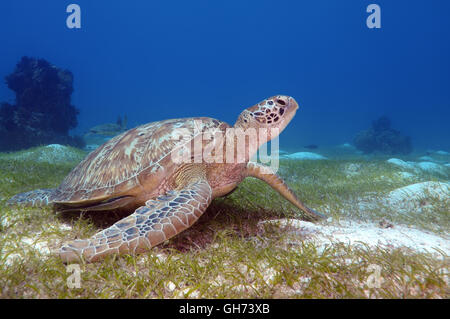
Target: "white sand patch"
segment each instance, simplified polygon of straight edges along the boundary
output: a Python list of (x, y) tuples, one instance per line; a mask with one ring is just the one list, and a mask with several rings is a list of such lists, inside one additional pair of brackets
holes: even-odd
[[(9, 266), (17, 259), (23, 259), (27, 253), (37, 253), (41, 256), (48, 256), (57, 252), (54, 249), (50, 248), (51, 242), (58, 236), (54, 234), (48, 235), (38, 232), (29, 236), (25, 236), (18, 239), (7, 247), (3, 247), (3, 250), (0, 251), (0, 258), (2, 259), (6, 256), (5, 260), (5, 264)], [(67, 231), (72, 230), (72, 226), (67, 224), (59, 223), (51, 223), (46, 226), (48, 230), (63, 231), (63, 232)]]
[(164, 285), (166, 289), (170, 292), (172, 292), (176, 289), (176, 285), (171, 281), (169, 281), (164, 284)]
[(419, 160), (424, 161), (435, 161), (432, 157), (428, 156), (421, 156), (419, 159)]
[(21, 240), (21, 243), (22, 247), (35, 250), (44, 255), (49, 255), (51, 252), (50, 248), (48, 247), (48, 243), (44, 241), (40, 241), (39, 236), (38, 234), (35, 238), (28, 238), (26, 237)]
[(444, 171), (441, 165), (431, 162), (424, 161), (424, 162), (417, 163), (415, 166), (420, 169), (427, 172), (434, 173), (439, 173), (443, 174), (444, 172)]
[(78, 161), (82, 158), (78, 152), (75, 152), (69, 147), (57, 144), (50, 144), (52, 145), (47, 145), (41, 155), (39, 156), (38, 161), (53, 163), (62, 162), (74, 161)]
[(445, 171), (446, 170), (444, 166), (430, 161), (423, 161), (418, 163), (409, 161), (407, 162), (404, 161), (396, 158), (392, 158), (388, 160), (387, 161), (387, 162), (405, 169), (413, 170), (418, 172), (419, 171), (431, 173), (446, 174)]
[(402, 213), (421, 212), (426, 208), (431, 209), (434, 201), (447, 202), (450, 208), (450, 184), (441, 182), (423, 182), (410, 185), (391, 191), (385, 199), (385, 204), (395, 208), (395, 210)]
[(298, 152), (282, 156), (283, 158), (301, 160), (323, 160), (327, 159), (327, 158), (319, 154), (310, 152)]
[(68, 147), (58, 144), (50, 144), (44, 147), (47, 149), (49, 149), (59, 151), (63, 151)]
[(3, 228), (7, 228), (11, 226), (14, 222), (11, 217), (4, 215), (2, 216), (0, 216), (0, 226)]
[(178, 299), (193, 298), (199, 298), (200, 296), (200, 292), (197, 290), (193, 288), (188, 287), (178, 291), (174, 291), (173, 296), (173, 297)]
[(57, 227), (61, 230), (64, 231), (68, 231), (72, 230), (73, 227), (71, 225), (65, 224), (61, 224)]
[(300, 242), (305, 241), (311, 241), (316, 243), (322, 248), (335, 243), (342, 243), (356, 246), (364, 244), (374, 247), (377, 246), (385, 248), (396, 248), (407, 247), (418, 252), (422, 252), (436, 253), (435, 247), (442, 251), (447, 255), (450, 253), (450, 242), (448, 236), (442, 237), (432, 233), (401, 225), (397, 225), (391, 228), (381, 228), (377, 225), (373, 223), (364, 223), (349, 221), (341, 221), (339, 225), (322, 225), (294, 219), (277, 219), (279, 220), (265, 221), (260, 223), (273, 223), (285, 227), (287, 231), (292, 233), (294, 238)]
[(267, 267), (263, 272), (263, 279), (266, 283), (268, 285), (273, 285), (275, 282), (276, 276), (280, 275), (279, 274), (279, 272), (273, 268), (271, 267)]
[(387, 162), (397, 166), (401, 167), (405, 169), (409, 169), (414, 170), (415, 168), (414, 163), (412, 162), (406, 162), (400, 159), (394, 158), (390, 158), (392, 159), (387, 160)]
[[(41, 256), (47, 256), (51, 254), (52, 250), (50, 249), (48, 241), (43, 239), (41, 236), (41, 233), (36, 233), (34, 237), (23, 237), (17, 244), (17, 245), (23, 253), (27, 252), (32, 251), (38, 252)], [(5, 264), (9, 266), (13, 264), (14, 260), (21, 259), (23, 258), (23, 255), (19, 253), (13, 253), (8, 255), (5, 259)], [(5, 252), (2, 252), (2, 255), (5, 255)]]

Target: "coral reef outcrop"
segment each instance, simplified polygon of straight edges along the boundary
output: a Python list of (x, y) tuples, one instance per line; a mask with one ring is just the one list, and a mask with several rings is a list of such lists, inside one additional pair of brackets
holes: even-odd
[(46, 144), (64, 144), (78, 147), (82, 147), (84, 143), (81, 137), (73, 137), (69, 135), (69, 130), (77, 127), (77, 116), (79, 112), (71, 103), (71, 95), (73, 91), (73, 74), (68, 70), (60, 69), (43, 59), (38, 59), (27, 57), (22, 57), (12, 74), (8, 75), (5, 79), (9, 88), (15, 92), (17, 104), (13, 105), (5, 102), (0, 104), (0, 151), (9, 151), (27, 148), (34, 146)]
[(391, 128), (391, 124), (389, 118), (385, 116), (383, 116), (372, 122), (372, 127), (367, 130), (363, 130), (356, 135), (354, 139), (354, 146), (361, 151), (366, 154), (377, 152), (385, 154), (400, 154), (405, 155), (411, 153), (412, 149), (411, 141), (410, 137), (404, 136), (398, 131)]

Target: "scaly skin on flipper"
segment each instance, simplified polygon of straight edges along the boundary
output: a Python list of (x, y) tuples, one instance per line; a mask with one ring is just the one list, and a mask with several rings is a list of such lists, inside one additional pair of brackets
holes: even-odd
[(319, 220), (327, 217), (320, 213), (309, 208), (300, 201), (294, 193), (288, 186), (283, 179), (276, 174), (271, 168), (254, 162), (249, 162), (247, 165), (246, 175), (257, 178), (264, 181), (277, 191), (284, 197), (297, 207), (303, 211), (308, 217), (314, 220)]
[(60, 256), (64, 262), (70, 262), (80, 260), (80, 256), (88, 262), (97, 261), (111, 254), (134, 254), (144, 252), (172, 237), (191, 226), (204, 212), (211, 202), (212, 189), (205, 179), (201, 178), (188, 184), (185, 188), (168, 192), (167, 194), (146, 202), (145, 206), (140, 207), (131, 215), (121, 220), (110, 227), (98, 233), (89, 240), (76, 240), (60, 248)]
[(32, 191), (18, 194), (14, 196), (8, 200), (7, 204), (10, 205), (16, 204), (24, 206), (37, 206), (39, 207), (49, 205), (52, 201), (53, 196), (57, 193), (55, 189), (38, 189)]

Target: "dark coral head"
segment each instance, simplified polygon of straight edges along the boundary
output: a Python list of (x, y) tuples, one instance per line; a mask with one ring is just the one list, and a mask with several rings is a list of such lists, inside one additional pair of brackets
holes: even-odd
[(372, 122), (372, 127), (375, 131), (379, 132), (388, 130), (391, 128), (391, 124), (390, 120), (387, 116), (383, 116)]

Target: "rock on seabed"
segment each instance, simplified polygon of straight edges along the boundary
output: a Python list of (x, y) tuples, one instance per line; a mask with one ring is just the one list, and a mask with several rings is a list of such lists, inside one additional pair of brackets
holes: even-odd
[(28, 150), (5, 154), (4, 157), (7, 159), (20, 160), (31, 160), (37, 162), (43, 163), (44, 162), (53, 164), (71, 162), (76, 162), (80, 161), (85, 157), (86, 153), (83, 151), (75, 148), (62, 145), (58, 144), (50, 144), (42, 147), (34, 148)]
[(400, 159), (394, 158), (392, 158), (386, 161), (389, 163), (398, 166), (405, 169), (414, 170), (420, 170), (424, 172), (433, 173), (444, 174), (445, 176), (445, 172), (446, 168), (445, 165), (441, 165), (430, 161), (412, 162), (410, 161), (406, 162)]
[(385, 200), (385, 203), (397, 211), (404, 213), (422, 212), (425, 208), (432, 208), (434, 201), (442, 202), (446, 202), (450, 205), (450, 183), (428, 181), (430, 182), (423, 182), (410, 185), (400, 188), (394, 190), (389, 193)]
[(290, 154), (286, 155), (283, 155), (282, 158), (292, 159), (301, 160), (326, 160), (327, 158), (319, 154), (310, 152), (297, 152), (295, 153)]

